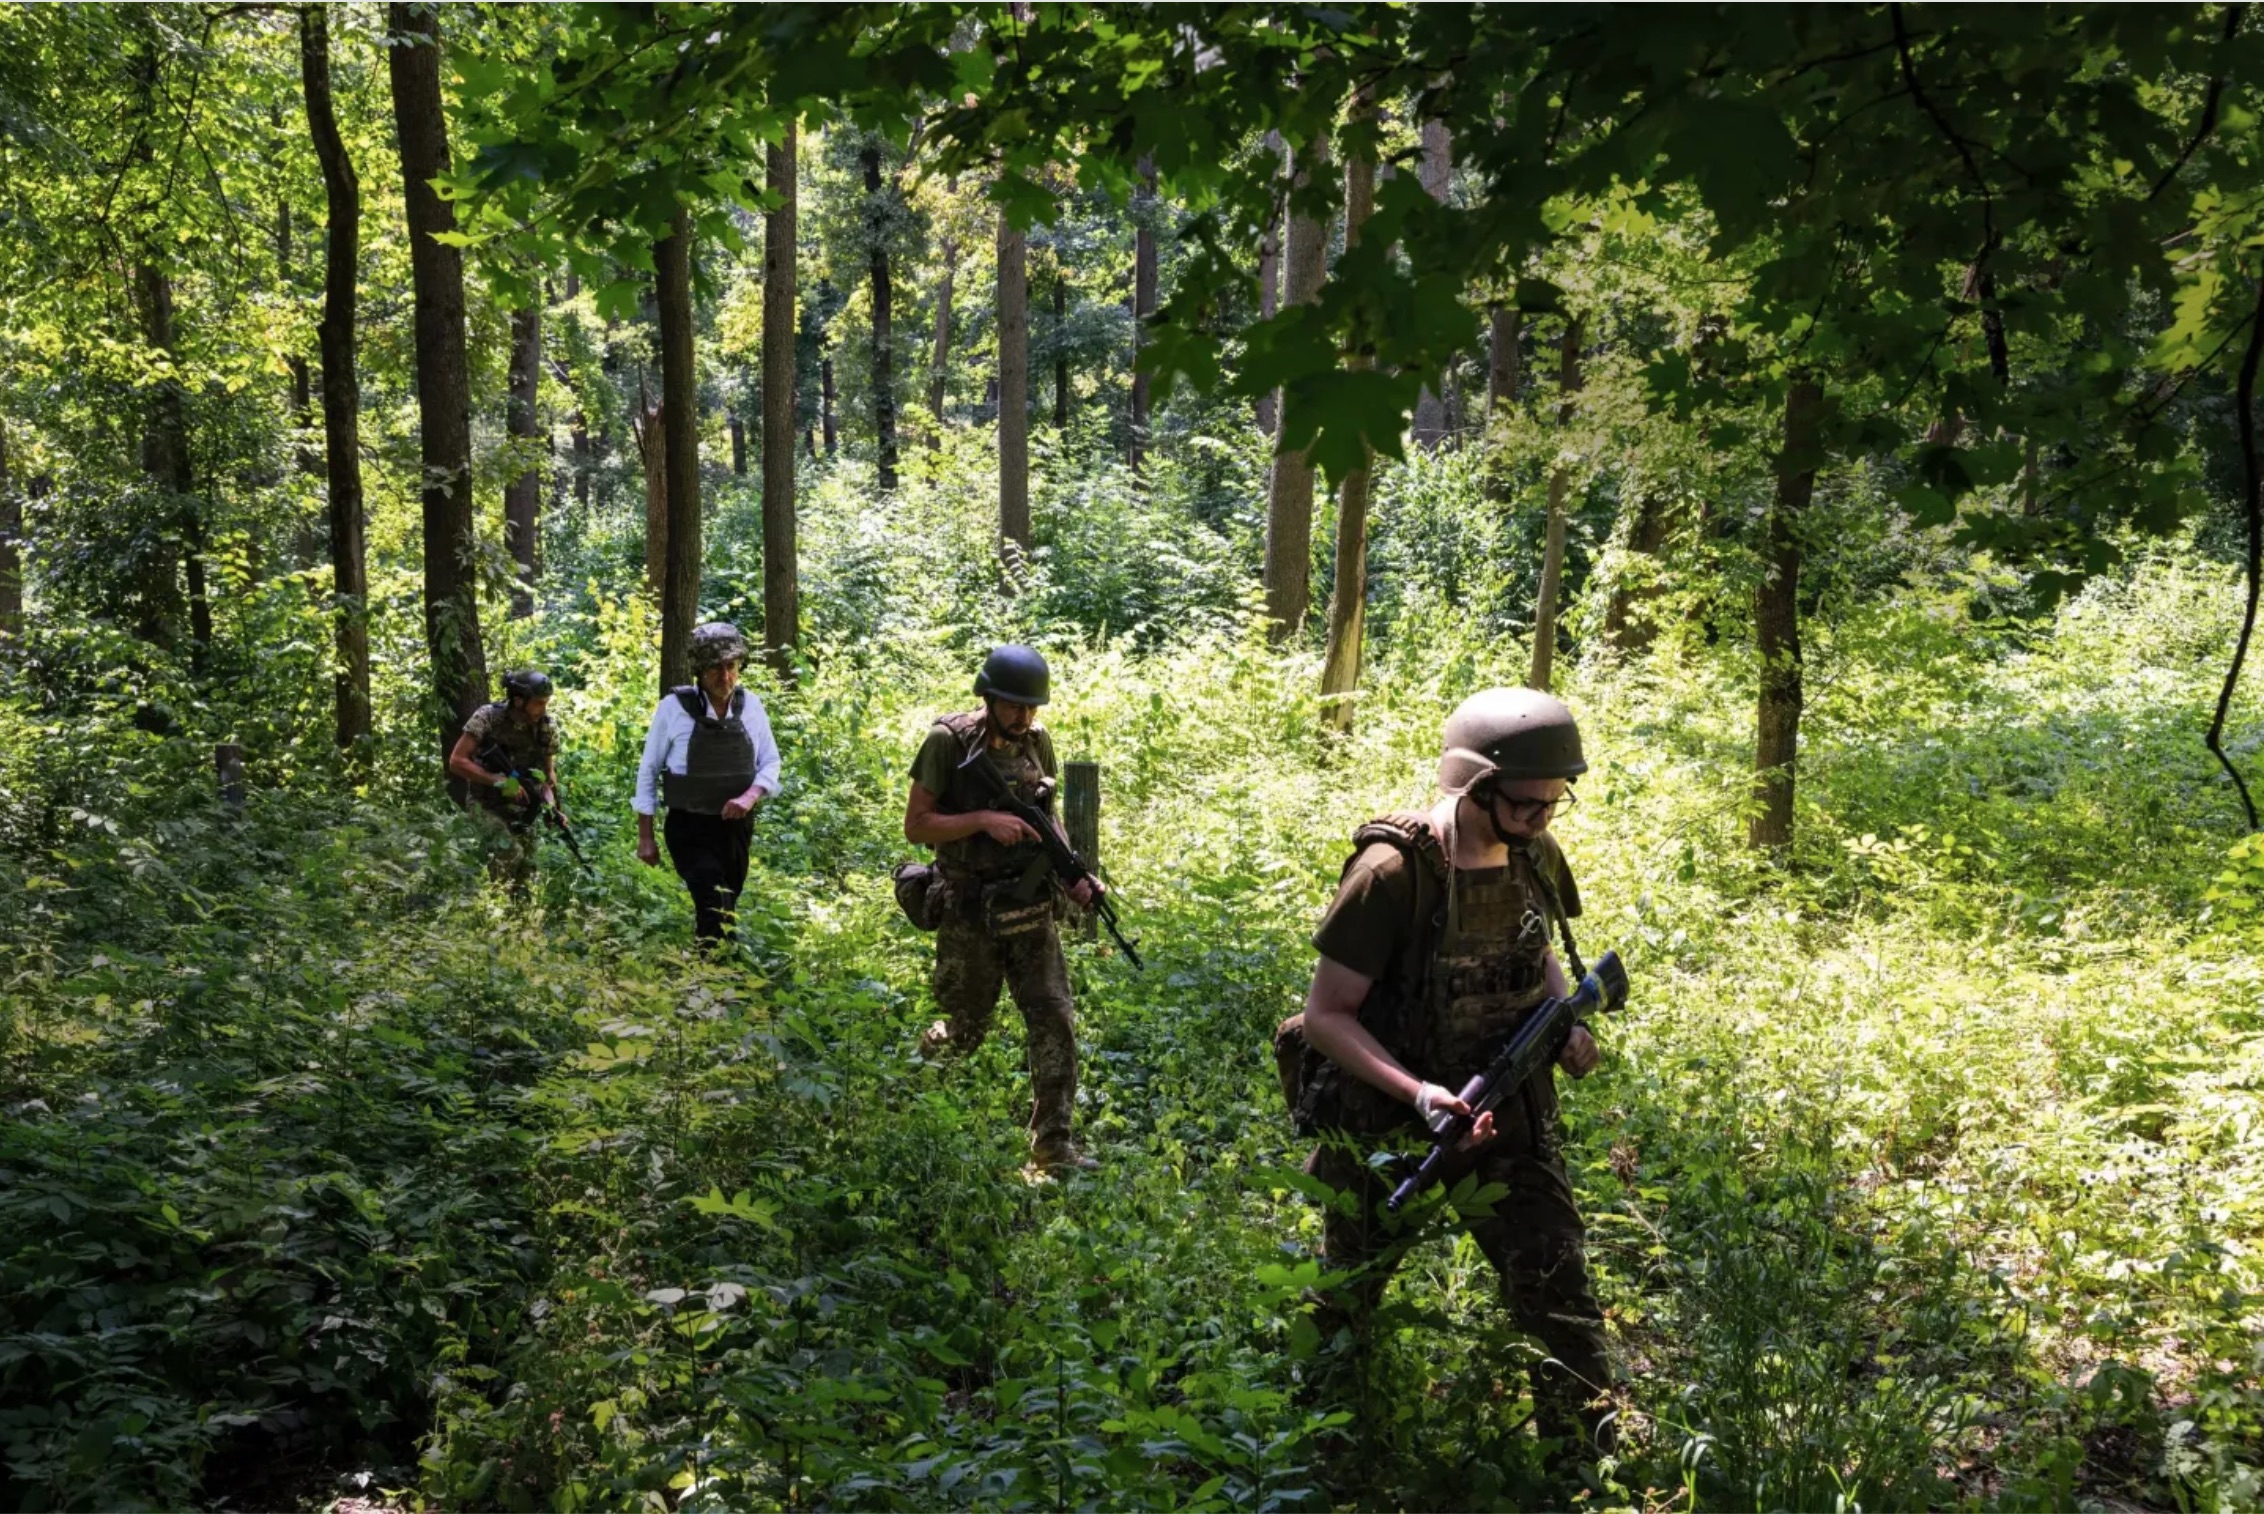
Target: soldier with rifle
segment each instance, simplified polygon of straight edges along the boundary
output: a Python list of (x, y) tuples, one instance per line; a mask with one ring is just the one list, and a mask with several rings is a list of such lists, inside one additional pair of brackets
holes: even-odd
[(468, 718), (448, 758), (449, 775), (464, 782), (487, 839), (490, 872), (515, 894), (524, 892), (532, 873), (537, 842), (536, 824), (547, 815), (562, 826), (555, 766), (559, 742), (558, 728), (547, 710), (554, 686), (541, 670), (522, 669), (504, 677), (505, 700), (485, 704)]
[(932, 989), (943, 1015), (920, 1039), (923, 1056), (965, 1055), (987, 1037), (1002, 985), (1010, 991), (1025, 1023), (1032, 1094), (1029, 1177), (1035, 1180), (1094, 1165), (1071, 1136), (1078, 1064), (1073, 1009), (1056, 916), (1062, 897), (1088, 908), (1105, 902), (1103, 886), (1078, 863), (1067, 877), (1048, 850), (1049, 839), (1074, 863), (1052, 814), (1056, 762), (1051, 738), (1034, 717), (1050, 696), (1050, 674), (1043, 657), (1027, 647), (1007, 645), (989, 653), (974, 684), (983, 706), (935, 721), (913, 764), (904, 827), (906, 839), (935, 849), (934, 868), (908, 864), (897, 872), (897, 896), (914, 922), (938, 934)]
[[(1585, 1259), (1585, 1230), (1564, 1163), (1552, 1062), (1577, 1079), (1597, 1067), (1600, 1052), (1578, 1014), (1624, 994), (1625, 976), (1609, 956), (1592, 978), (1580, 967), (1568, 920), (1581, 910), (1571, 872), (1547, 828), (1586, 766), (1572, 713), (1554, 697), (1528, 690), (1491, 689), (1463, 701), (1446, 724), (1436, 806), (1365, 825), (1314, 942), (1321, 955), (1303, 1014), (1284, 1023), (1275, 1046), (1301, 1132), (1325, 1137), (1306, 1170), (1355, 1202), (1322, 1215), (1325, 1264), (1351, 1277), (1323, 1300), (1316, 1319), (1339, 1367), (1358, 1357), (1366, 1323), (1416, 1229), (1400, 1227), (1398, 1208), (1434, 1181), (1452, 1192), (1467, 1177), (1507, 1192), (1456, 1216), (1497, 1272), (1511, 1318), (1546, 1351), (1534, 1374), (1535, 1421), (1558, 1471), (1611, 1449), (1610, 1358)], [(1438, 1130), (1444, 1150), (1386, 1204), (1392, 1186), (1367, 1159), (1378, 1148), (1403, 1147)], [(1484, 1077), (1503, 1068), (1530, 1072), (1513, 1088), (1488, 1089)], [(1584, 991), (1574, 994), (1551, 937), (1559, 938)]]

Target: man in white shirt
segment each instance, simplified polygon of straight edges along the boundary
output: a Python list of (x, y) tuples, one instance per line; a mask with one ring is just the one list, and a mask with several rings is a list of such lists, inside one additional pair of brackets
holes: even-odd
[(749, 647), (736, 626), (724, 621), (695, 627), (688, 655), (697, 683), (668, 691), (655, 711), (646, 740), (633, 803), (639, 819), (638, 858), (649, 867), (660, 863), (653, 816), (662, 803), (668, 811), (662, 832), (672, 864), (693, 897), (697, 938), (703, 943), (732, 940), (736, 904), (747, 874), (755, 808), (780, 790), (780, 756), (761, 701), (737, 683)]

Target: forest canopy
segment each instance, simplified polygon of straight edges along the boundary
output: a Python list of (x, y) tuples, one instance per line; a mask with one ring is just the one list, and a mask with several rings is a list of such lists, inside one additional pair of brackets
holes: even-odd
[[(1578, 1495), (1589, 1507), (2254, 1506), (2264, 1499), (2263, 851), (2250, 657), (2264, 556), (2256, 387), (2264, 356), (2264, 22), (2246, 6), (214, 4), (0, 4), (0, 1503), (28, 1508), (222, 1505), (1520, 1507), (1568, 1501), (1535, 1390), (1548, 1366), (1448, 1203), (1427, 1203), (1361, 1349), (1329, 1334), (1328, 1197), (1286, 1112), (1268, 1039), (1317, 990), (1315, 934), (1363, 820), (1431, 805), (1448, 712), (1492, 687), (1561, 696), (1587, 754), (1549, 828), (1579, 879), (1580, 940), (1627, 962), (1629, 1009), (1596, 1019), (1599, 1070), (1562, 1080), (1562, 1150), (1613, 1369)], [(946, 986), (890, 881), (918, 838), (916, 755), (1001, 644), (1043, 653), (1075, 845), (1146, 961), (1061, 908), (1080, 1135), (1099, 1172), (1014, 1181), (1043, 1053), (1017, 1016), (953, 1063), (922, 1038)], [(749, 787), (735, 942), (708, 946), (652, 845), (647, 737), (714, 666), (721, 621), (778, 766)], [(555, 730), (554, 811), (501, 870), (470, 751), (539, 673)]]

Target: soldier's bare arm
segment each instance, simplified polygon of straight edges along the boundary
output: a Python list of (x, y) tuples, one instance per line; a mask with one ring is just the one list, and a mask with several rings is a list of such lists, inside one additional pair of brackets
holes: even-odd
[[(1427, 1120), (1438, 1114), (1469, 1116), (1469, 1107), (1449, 1090), (1416, 1078), (1390, 1054), (1358, 1018), (1375, 980), (1325, 956), (1320, 957), (1306, 1003), (1304, 1029), (1309, 1043), (1345, 1071), (1421, 1112)], [(1491, 1112), (1479, 1116), (1465, 1145), (1476, 1146), (1490, 1140), (1494, 1133)]]
[(910, 785), (903, 834), (914, 844), (935, 846), (965, 839), (980, 832), (1009, 847), (1022, 842), (1036, 842), (1041, 838), (1019, 818), (997, 811), (976, 811), (960, 814), (944, 814), (937, 809), (937, 797), (918, 782)]

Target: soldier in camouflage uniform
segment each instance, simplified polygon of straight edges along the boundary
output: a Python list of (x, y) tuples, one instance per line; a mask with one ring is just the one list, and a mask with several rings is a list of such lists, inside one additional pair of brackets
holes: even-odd
[[(1408, 1243), (1381, 1203), (1388, 1189), (1363, 1159), (1367, 1150), (1420, 1144), (1423, 1127), (1469, 1111), (1453, 1092), (1484, 1067), (1533, 1006), (1568, 989), (1551, 928), (1577, 961), (1566, 922), (1581, 909), (1571, 872), (1546, 828), (1586, 766), (1570, 710), (1544, 693), (1495, 689), (1467, 699), (1447, 722), (1440, 799), (1432, 811), (1386, 817), (1367, 827), (1314, 941), (1321, 955), (1302, 1021), (1312, 1072), (1299, 1095), (1301, 1123), (1331, 1138), (1312, 1154), (1307, 1171), (1357, 1200), (1353, 1213), (1324, 1212), (1323, 1245), (1327, 1266), (1354, 1274), (1320, 1309), (1323, 1337), (1353, 1345)], [(1544, 1068), (1494, 1115), (1482, 1116), (1445, 1184), (1449, 1191), (1465, 1176), (1508, 1190), (1488, 1211), (1459, 1217), (1498, 1275), (1511, 1317), (1548, 1352), (1534, 1375), (1535, 1420), (1556, 1464), (1611, 1448), (1610, 1364), (1602, 1316), (1588, 1281), (1583, 1227), (1565, 1165), (1553, 1069)], [(1577, 1079), (1600, 1060), (1594, 1039), (1577, 1027), (1558, 1063)]]
[(536, 825), (544, 807), (557, 801), (556, 764), (560, 732), (546, 710), (553, 691), (551, 680), (540, 670), (527, 669), (508, 674), (504, 680), (506, 700), (483, 705), (468, 718), (447, 762), (450, 774), (466, 783), (474, 812), (487, 839), (491, 873), (515, 893), (524, 891), (532, 874), (538, 839)]
[[(1025, 1022), (1032, 1097), (1030, 1128), (1032, 1177), (1094, 1166), (1073, 1141), (1071, 1128), (1077, 1071), (1073, 1007), (1057, 925), (1058, 887), (1036, 832), (1012, 814), (984, 807), (981, 790), (963, 769), (972, 759), (992, 762), (1016, 794), (1050, 816), (1056, 764), (1052, 740), (1034, 716), (1051, 692), (1049, 672), (1043, 658), (1027, 647), (1003, 646), (990, 653), (974, 686), (983, 708), (942, 718), (932, 725), (912, 768), (904, 831), (910, 841), (934, 848), (936, 866), (899, 870), (899, 897), (921, 896), (907, 908), (938, 933), (933, 995), (944, 1014), (921, 1038), (923, 1055), (965, 1054), (981, 1044), (989, 1030), (1002, 984), (1011, 992)], [(1096, 885), (1087, 880), (1069, 895), (1079, 904), (1090, 904)]]

